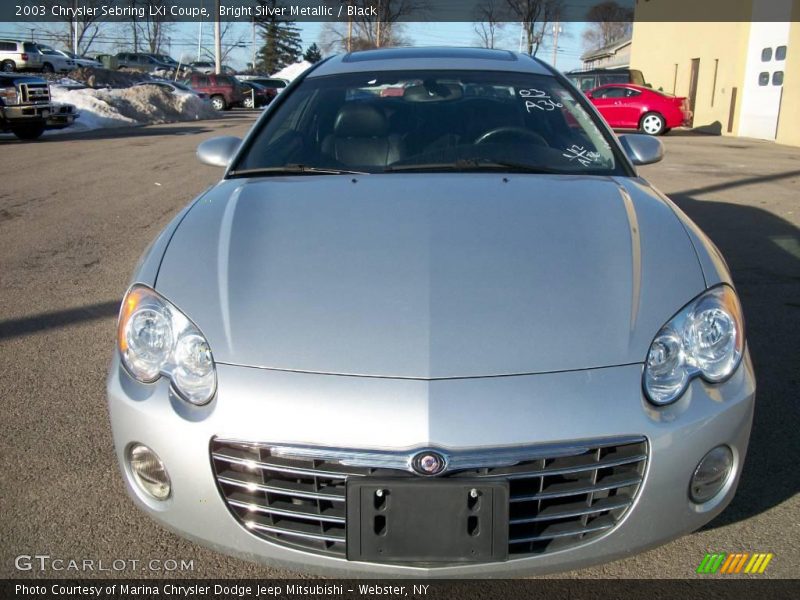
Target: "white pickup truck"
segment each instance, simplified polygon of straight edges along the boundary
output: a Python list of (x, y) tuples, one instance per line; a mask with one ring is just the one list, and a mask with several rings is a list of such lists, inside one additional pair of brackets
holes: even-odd
[(11, 74), (0, 74), (0, 132), (13, 132), (19, 139), (29, 140), (38, 139), (46, 129), (57, 129), (68, 127), (79, 116), (74, 106), (67, 104), (58, 104), (51, 102), (49, 85), (47, 81), (39, 77)]

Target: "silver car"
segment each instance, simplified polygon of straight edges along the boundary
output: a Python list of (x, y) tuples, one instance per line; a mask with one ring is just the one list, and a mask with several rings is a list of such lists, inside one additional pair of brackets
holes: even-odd
[(636, 174), (634, 165), (658, 161), (664, 154), (659, 140), (635, 135), (615, 137), (582, 94), (554, 69), (526, 55), (494, 50), (406, 48), (355, 53), (331, 58), (314, 66), (277, 97), (243, 141), (231, 137), (206, 140), (197, 151), (201, 161), (226, 168), (223, 180), (189, 204), (155, 240), (140, 262), (120, 310), (117, 347), (106, 383), (116, 451), (129, 494), (143, 511), (168, 528), (225, 553), (300, 570), (340, 575), (438, 577), (508, 576), (571, 569), (636, 553), (697, 529), (723, 511), (735, 493), (746, 452), (754, 404), (755, 380), (746, 345), (741, 306), (724, 260), (708, 238), (671, 201)]

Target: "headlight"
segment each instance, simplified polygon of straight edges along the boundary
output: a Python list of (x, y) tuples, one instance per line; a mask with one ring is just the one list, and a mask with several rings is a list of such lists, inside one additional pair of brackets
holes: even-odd
[(720, 382), (729, 377), (739, 365), (744, 347), (744, 323), (740, 304), (735, 292), (728, 285), (721, 285), (705, 292), (690, 303), (661, 328), (650, 346), (643, 375), (643, 386), (649, 400), (657, 405), (666, 405), (678, 399), (692, 378), (699, 376), (710, 382)]
[(14, 105), (18, 104), (18, 95), (16, 87), (11, 86), (9, 87), (0, 87), (0, 105), (6, 104), (7, 105)]
[(197, 327), (173, 305), (149, 287), (134, 284), (123, 299), (118, 325), (118, 346), (123, 364), (134, 378), (144, 383), (152, 383), (163, 375), (169, 377), (175, 390), (184, 399), (192, 404), (201, 405), (211, 401), (216, 389), (216, 369), (209, 344)]

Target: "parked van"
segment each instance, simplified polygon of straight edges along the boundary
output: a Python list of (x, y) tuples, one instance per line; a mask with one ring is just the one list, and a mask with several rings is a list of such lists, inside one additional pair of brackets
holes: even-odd
[(3, 72), (28, 71), (41, 71), (43, 67), (43, 57), (35, 43), (12, 40), (0, 39), (0, 68)]

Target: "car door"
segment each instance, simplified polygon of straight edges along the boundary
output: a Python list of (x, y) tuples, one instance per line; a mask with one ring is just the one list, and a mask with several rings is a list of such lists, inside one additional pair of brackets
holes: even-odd
[(615, 105), (615, 108), (618, 112), (619, 127), (624, 128), (638, 128), (640, 118), (645, 111), (644, 99), (641, 91), (628, 87), (623, 87), (624, 93), (624, 97), (619, 105)]
[(209, 80), (209, 77), (205, 75), (195, 75), (192, 79), (192, 87), (196, 89), (200, 89), (207, 93), (210, 95), (214, 93)]
[(598, 111), (608, 124), (613, 127), (614, 125), (613, 121), (612, 103), (612, 99), (607, 97), (608, 88), (599, 88), (594, 90), (590, 91), (592, 104), (596, 107)]
[(625, 94), (625, 89), (618, 86), (607, 86), (594, 91), (592, 95), (592, 101), (609, 125), (613, 128), (620, 128), (625, 127), (623, 117), (623, 102)]

